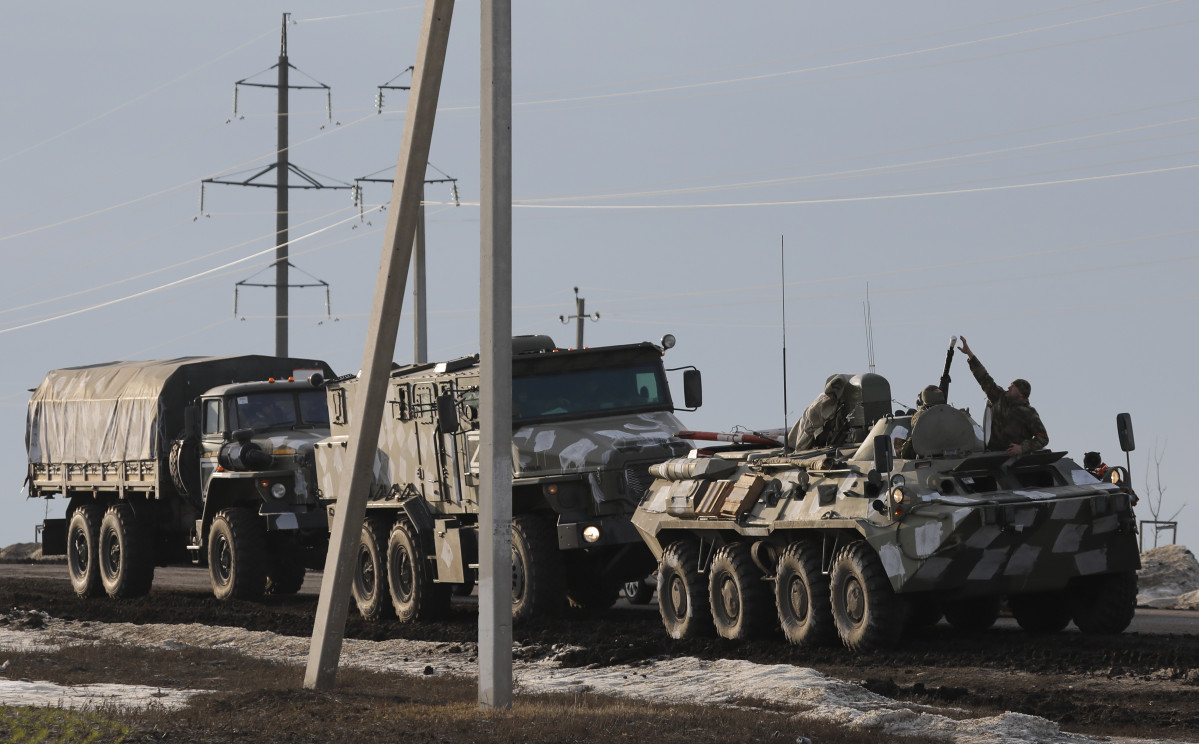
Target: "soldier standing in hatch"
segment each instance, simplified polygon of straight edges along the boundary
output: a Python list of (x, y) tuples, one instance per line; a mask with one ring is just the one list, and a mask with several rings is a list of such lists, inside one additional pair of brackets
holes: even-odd
[(1028, 402), (1031, 386), (1026, 380), (1018, 378), (1011, 383), (1006, 391), (999, 387), (971, 350), (964, 336), (960, 340), (960, 350), (968, 356), (970, 368), (992, 406), (992, 426), (988, 449), (995, 451), (1005, 451), (1011, 455), (1019, 455), (1046, 448), (1049, 440), (1044, 426), (1037, 412)]

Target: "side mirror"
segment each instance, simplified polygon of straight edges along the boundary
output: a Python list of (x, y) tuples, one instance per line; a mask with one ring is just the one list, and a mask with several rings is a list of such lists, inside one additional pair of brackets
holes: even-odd
[(696, 369), (690, 369), (685, 371), (683, 376), (684, 398), (685, 406), (692, 409), (699, 408), (702, 404), (702, 379), (700, 371)]
[(187, 437), (197, 436), (200, 431), (200, 426), (199, 422), (200, 416), (200, 407), (197, 405), (189, 405), (184, 408), (183, 413), (184, 436)]
[(893, 456), (891, 440), (890, 436), (886, 434), (881, 434), (874, 437), (873, 442), (875, 470), (880, 473), (890, 473), (893, 466)]
[(1129, 452), (1135, 450), (1135, 444), (1131, 416), (1129, 413), (1119, 413), (1117, 416), (1117, 430), (1121, 448), (1125, 452)]
[(452, 394), (445, 394), (437, 397), (436, 402), (437, 412), (440, 430), (444, 433), (451, 433), (457, 431), (459, 427), (459, 421), (456, 401)]

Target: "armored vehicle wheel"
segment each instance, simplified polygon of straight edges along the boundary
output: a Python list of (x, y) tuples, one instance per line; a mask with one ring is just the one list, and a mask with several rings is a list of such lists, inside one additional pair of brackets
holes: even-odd
[(396, 617), (401, 622), (435, 619), (445, 616), (449, 612), (451, 584), (435, 584), (431, 566), (426, 559), (417, 530), (407, 519), (401, 519), (392, 526), (387, 547), (387, 561), (386, 580)]
[(653, 596), (654, 592), (654, 588), (649, 582), (644, 579), (640, 579), (635, 581), (627, 582), (622, 586), (627, 600), (630, 604), (641, 605), (648, 604)]
[(1053, 592), (1049, 593), (1041, 593), (1013, 595), (1008, 598), (1010, 609), (1018, 624), (1027, 632), (1039, 634), (1047, 634), (1060, 632), (1069, 624), (1071, 617), (1070, 604), (1063, 593)]
[(1001, 597), (994, 596), (990, 597), (976, 597), (954, 601), (947, 604), (944, 609), (945, 618), (950, 625), (959, 630), (971, 632), (985, 630), (993, 626), (999, 616), (1002, 602)]
[(512, 519), (512, 610), (514, 622), (521, 622), (536, 616), (551, 616), (557, 614), (565, 603), (565, 576), (557, 547), (557, 541), (554, 527), (546, 520), (535, 515), (519, 515)]
[(214, 596), (221, 600), (235, 599), (252, 600), (262, 598), (266, 588), (265, 532), (260, 518), (247, 508), (235, 507), (220, 511), (214, 518), (209, 531), (208, 552), (208, 565)]
[(131, 505), (126, 502), (110, 506), (101, 521), (98, 544), (98, 563), (101, 581), (105, 590), (110, 597), (117, 598), (141, 597), (150, 591), (154, 572), (153, 548), (144, 526), (138, 519)]
[(387, 576), (387, 549), (390, 532), (390, 522), (382, 519), (370, 518), (363, 521), (352, 586), (352, 596), (363, 620), (372, 621), (393, 617), (395, 612), (388, 589)]
[(1135, 614), (1137, 590), (1137, 574), (1133, 571), (1093, 576), (1082, 579), (1071, 589), (1072, 617), (1075, 624), (1083, 633), (1098, 634), (1117, 634), (1123, 632), (1131, 622)]
[(713, 628), (708, 592), (708, 583), (698, 571), (698, 546), (694, 541), (683, 540), (668, 545), (662, 555), (659, 566), (658, 600), (660, 613), (666, 630), (673, 639), (686, 639), (709, 635)]
[(67, 561), (70, 578), (75, 593), (82, 598), (98, 597), (105, 592), (101, 582), (98, 561), (98, 544), (100, 525), (103, 514), (101, 505), (93, 503), (84, 503), (73, 510), (68, 526), (67, 537)]
[(776, 574), (775, 590), (779, 621), (785, 636), (793, 644), (808, 647), (829, 644), (836, 638), (836, 627), (833, 620), (828, 576), (822, 572), (820, 546), (807, 541), (789, 544), (779, 558)]
[(740, 641), (747, 640), (757, 635), (771, 621), (769, 587), (762, 579), (762, 573), (752, 561), (747, 543), (738, 542), (724, 545), (715, 552), (709, 574), (709, 597), (713, 623), (718, 634), (726, 639)]
[(841, 549), (834, 560), (830, 578), (830, 593), (833, 616), (838, 634), (846, 647), (854, 651), (887, 648), (895, 646), (902, 631), (902, 619), (899, 602), (894, 594), (880, 559), (867, 542), (857, 541)]

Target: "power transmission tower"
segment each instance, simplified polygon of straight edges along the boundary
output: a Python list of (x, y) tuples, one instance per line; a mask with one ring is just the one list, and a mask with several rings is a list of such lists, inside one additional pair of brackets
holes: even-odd
[[(427, 361), (427, 328), (425, 248), (425, 224), (424, 191), (422, 187), (413, 254), (414, 336), (413, 363), (422, 363)], [(431, 168), (441, 174), (443, 178), (425, 179), (423, 185), (451, 183), (451, 197), (456, 206), (460, 204), (456, 178), (449, 176), (430, 163), (426, 163), (427, 168)], [(383, 183), (394, 184), (394, 179), (377, 178), (372, 175), (355, 179), (355, 196), (361, 207), (361, 183)], [(376, 97), (377, 106), (382, 107), (382, 92), (384, 88), (408, 90), (407, 86), (395, 86), (385, 85), (379, 87), (380, 91)], [(414, 68), (408, 67), (407, 73)]]
[[(274, 286), (276, 293), (275, 330), (275, 355), (281, 357), (288, 357), (288, 293), (291, 286), (302, 287), (315, 285), (289, 285), (288, 232), (289, 190), (293, 188), (348, 190), (352, 188), (349, 184), (333, 185), (325, 184), (289, 162), (289, 90), (325, 90), (327, 95), (327, 108), (331, 120), (331, 88), (320, 82), (314, 85), (293, 85), (289, 83), (289, 71), (296, 68), (289, 63), (287, 51), (287, 26), (290, 14), (283, 12), (280, 51), (277, 63), (270, 69), (277, 69), (277, 83), (251, 82), (248, 78), (235, 82), (234, 114), (236, 118), (239, 86), (277, 88), (277, 139), (276, 162), (259, 170), (243, 180), (233, 180), (219, 177), (202, 180), (201, 189), (201, 211), (203, 211), (203, 184), (208, 183), (266, 188), (274, 188), (276, 192), (276, 227), (275, 284), (247, 284), (246, 286)], [(257, 182), (257, 178), (266, 174), (275, 170), (276, 180), (274, 184)], [(290, 173), (296, 174), (304, 182), (294, 185), (289, 183)]]
[(577, 285), (574, 289), (576, 308), (576, 314), (568, 316), (560, 314), (559, 318), (562, 324), (566, 324), (572, 319), (577, 320), (576, 337), (576, 344), (575, 348), (580, 349), (584, 348), (584, 319), (590, 319), (596, 322), (601, 318), (598, 312), (588, 316), (584, 311), (585, 299), (578, 296), (578, 288)]

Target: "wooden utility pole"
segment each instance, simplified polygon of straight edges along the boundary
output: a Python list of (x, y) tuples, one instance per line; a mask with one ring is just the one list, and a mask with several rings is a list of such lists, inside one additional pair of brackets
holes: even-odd
[(406, 116), (365, 349), (359, 393), (350, 412), (349, 453), (350, 480), (347, 492), (337, 494), (337, 503), (304, 682), (308, 689), (330, 689), (335, 680), (341, 651), (355, 565), (386, 396), (387, 385), (414, 242), (425, 171), (429, 153), (454, 4), (453, 0), (426, 0), (409, 105)]
[(479, 702), (480, 708), (511, 708), (512, 702), (511, 528), (512, 492), (511, 198), (512, 154), (511, 125), (511, 0), (481, 0), (481, 110), (480, 383), (480, 505), (478, 606), (479, 610)]

